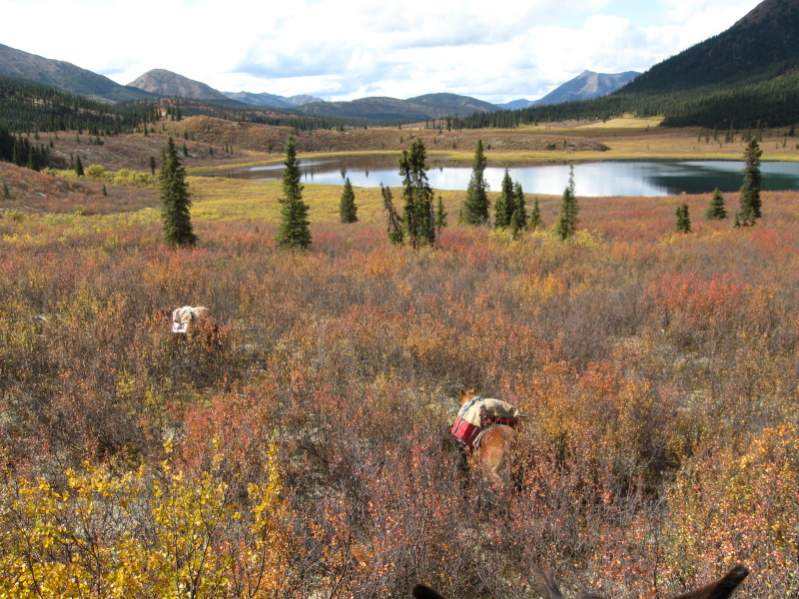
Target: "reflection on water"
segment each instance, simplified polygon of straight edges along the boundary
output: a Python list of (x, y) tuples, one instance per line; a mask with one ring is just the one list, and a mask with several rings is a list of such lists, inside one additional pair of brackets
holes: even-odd
[[(575, 176), (578, 195), (590, 197), (611, 196), (662, 196), (683, 193), (706, 193), (718, 188), (726, 192), (739, 190), (742, 182), (743, 163), (727, 161), (621, 161), (587, 163), (575, 165)], [(346, 175), (355, 187), (377, 187), (381, 184), (396, 187), (402, 183), (395, 160), (370, 157), (350, 157), (343, 159), (326, 159), (303, 161), (301, 165), (304, 183), (341, 185)], [(560, 195), (568, 183), (569, 165), (515, 165), (510, 167), (511, 177), (522, 184), (527, 193)], [(799, 163), (785, 162), (767, 162), (762, 165), (765, 190), (799, 190)], [(428, 175), (433, 188), (443, 190), (466, 190), (472, 172), (469, 166), (454, 166), (433, 162)], [(283, 164), (250, 168), (225, 175), (259, 179), (272, 179), (281, 177)], [(488, 167), (486, 171), (486, 178), (492, 190), (499, 190), (505, 169), (501, 167)]]

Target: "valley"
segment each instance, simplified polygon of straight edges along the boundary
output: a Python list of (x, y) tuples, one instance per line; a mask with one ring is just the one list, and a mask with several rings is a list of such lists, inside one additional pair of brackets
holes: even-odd
[[(768, 599), (799, 597), (799, 86), (799, 0), (730, 3), (721, 1), (649, 3), (575, 1), (563, 10), (550, 3), (406, 3), (398, 7), (346, 1), (263, 5), (209, 2), (143, 4), (125, 18), (137, 34), (107, 27), (103, 3), (49, 4), (41, 15), (86, 37), (71, 44), (40, 22), (37, 36), (12, 36), (0, 49), (0, 598), (405, 599), (432, 587), (451, 599), (679, 598), (730, 571), (734, 583), (717, 597)], [(94, 71), (47, 56), (55, 46)], [(13, 3), (4, 9), (12, 20), (29, 6)]]

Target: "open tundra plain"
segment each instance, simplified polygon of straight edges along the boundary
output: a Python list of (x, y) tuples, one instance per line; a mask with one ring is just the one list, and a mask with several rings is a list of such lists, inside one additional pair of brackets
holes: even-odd
[[(157, 180), (139, 166), (166, 138), (162, 134), (108, 139), (83, 178), (63, 170), (47, 174), (0, 163), (10, 198), (0, 201), (0, 457), (4, 471), (0, 503), (0, 591), (11, 598), (23, 589), (48, 588), (49, 596), (161, 596), (189, 580), (202, 596), (383, 596), (404, 596), (415, 581), (426, 580), (453, 597), (473, 597), (476, 584), (487, 597), (535, 597), (537, 567), (552, 568), (568, 588), (592, 587), (615, 597), (675, 593), (710, 579), (732, 563), (745, 562), (753, 572), (745, 587), (751, 597), (787, 597), (797, 592), (796, 544), (799, 527), (799, 396), (799, 192), (764, 193), (764, 218), (752, 229), (703, 218), (710, 195), (580, 199), (578, 235), (566, 244), (554, 233), (561, 199), (540, 197), (542, 227), (519, 236), (456, 224), (464, 192), (441, 192), (450, 221), (434, 247), (418, 251), (389, 244), (380, 190), (355, 189), (360, 223), (339, 224), (340, 186), (305, 186), (314, 245), (302, 253), (275, 249), (281, 182), (190, 176), (191, 216), (200, 243), (192, 249), (168, 250), (162, 241)], [(445, 443), (455, 408), (450, 399), (464, 384), (510, 401), (522, 411), (511, 488), (500, 496), (459, 476), (458, 457)], [(186, 340), (171, 335), (168, 311), (185, 304), (210, 306), (216, 325)], [(265, 157), (234, 146), (234, 157), (191, 158), (210, 146), (197, 129), (186, 161), (199, 173)], [(685, 156), (708, 149), (693, 130), (638, 134)], [(686, 202), (694, 221), (691, 235), (674, 233), (675, 209)], [(766, 151), (784, 137), (772, 130), (763, 144)], [(383, 135), (409, 139), (416, 131), (384, 130)], [(485, 132), (484, 138), (511, 139), (522, 133)], [(737, 210), (737, 193), (725, 194), (730, 214)], [(616, 151), (611, 133), (597, 137)], [(742, 146), (721, 149), (739, 159)]]

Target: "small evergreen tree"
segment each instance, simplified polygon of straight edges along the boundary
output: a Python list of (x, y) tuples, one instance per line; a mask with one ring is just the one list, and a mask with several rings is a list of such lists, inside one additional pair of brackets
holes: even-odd
[(442, 197), (439, 195), (438, 197), (436, 209), (435, 223), (437, 234), (440, 234), (441, 230), (447, 226), (447, 219), (448, 215), (446, 211), (444, 206)]
[(752, 138), (745, 151), (745, 159), (746, 163), (744, 181), (740, 193), (740, 210), (737, 216), (737, 222), (742, 226), (751, 226), (755, 224), (756, 220), (762, 217), (761, 202), (760, 194), (762, 181), (760, 169), (760, 161), (762, 152), (756, 140)]
[(467, 194), (461, 214), (461, 220), (466, 224), (480, 225), (488, 223), (489, 219), (489, 202), (487, 194), (488, 185), (485, 179), (484, 173), (487, 163), (484, 153), (483, 143), (479, 140), (476, 147), (471, 178), (467, 190)]
[(10, 200), (11, 198), (10, 190), (8, 186), (6, 181), (3, 181), (2, 189), (3, 191), (3, 198), (6, 200)]
[(183, 142), (182, 148), (183, 156), (187, 158), (188, 156), (189, 158), (189, 152), (186, 144), (184, 143)]
[(340, 218), (342, 223), (354, 223), (358, 221), (357, 214), (357, 207), (355, 203), (355, 195), (349, 178), (346, 177), (340, 201)]
[(102, 186), (102, 195), (107, 198), (108, 194), (107, 188), (105, 184), (104, 183)]
[(559, 237), (565, 242), (576, 234), (577, 220), (579, 209), (575, 193), (575, 188), (574, 169), (572, 165), (570, 172), (569, 182), (564, 192), (562, 199), (561, 211), (557, 229)]
[(506, 228), (510, 226), (512, 217), (515, 210), (514, 185), (507, 168), (501, 186), (501, 190), (500, 195), (495, 205), (495, 217), (494, 224), (495, 228)]
[(527, 230), (528, 226), (528, 217), (524, 192), (522, 186), (519, 182), (515, 182), (513, 190), (514, 204), (514, 211), (511, 223), (511, 228), (514, 228), (513, 220), (516, 220), (517, 232), (520, 230)]
[(83, 177), (84, 175), (84, 170), (81, 159), (79, 155), (78, 154), (75, 160), (75, 169), (74, 167), (75, 172), (78, 177)]
[(533, 208), (530, 215), (529, 222), (529, 228), (534, 231), (542, 227), (543, 223), (538, 198), (534, 200)]
[(186, 179), (185, 170), (179, 159), (173, 139), (170, 137), (162, 155), (162, 162), (160, 174), (160, 180), (162, 207), (162, 217), (165, 240), (170, 247), (191, 246), (195, 244), (197, 239), (193, 231), (190, 216), (190, 208), (191, 204)]
[(381, 195), (383, 199), (384, 205), (387, 215), (387, 228), (389, 240), (394, 244), (402, 244), (404, 241), (404, 236), (403, 223), (393, 204), (393, 200), (391, 191), (389, 187), (384, 187), (381, 183)]
[(706, 218), (709, 220), (723, 220), (727, 218), (727, 213), (725, 205), (725, 200), (719, 189), (715, 189), (713, 196), (709, 206), (706, 212)]
[(157, 165), (155, 157), (151, 156), (149, 159), (149, 166), (151, 171), (151, 175), (153, 175), (154, 176), (156, 171)]
[(677, 222), (676, 223), (676, 229), (678, 232), (687, 234), (691, 232), (691, 223), (690, 219), (689, 208), (687, 204), (683, 204), (677, 208), (676, 213)]
[(412, 144), (410, 150), (403, 151), (400, 163), (400, 173), (403, 177), (403, 195), (405, 202), (405, 213), (404, 222), (407, 234), (413, 248), (426, 244), (435, 244), (435, 219), (433, 203), (433, 191), (428, 182), (426, 159), (426, 150), (422, 140), (418, 137)]
[(278, 233), (278, 246), (286, 248), (308, 248), (311, 244), (311, 236), (308, 218), (308, 208), (302, 199), (301, 171), (296, 155), (295, 139), (289, 138), (286, 149), (286, 157), (283, 178), (283, 195), (280, 200), (281, 204), (281, 222)]

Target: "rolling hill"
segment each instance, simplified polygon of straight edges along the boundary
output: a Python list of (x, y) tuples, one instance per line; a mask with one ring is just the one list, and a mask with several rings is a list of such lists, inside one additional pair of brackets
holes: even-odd
[(49, 59), (0, 44), (0, 76), (16, 79), (21, 79), (40, 84), (54, 87), (60, 90), (106, 102), (120, 102), (147, 99), (154, 99), (151, 95), (141, 90), (120, 85), (110, 79), (67, 62)]
[(128, 85), (128, 87), (136, 88), (157, 96), (166, 97), (179, 97), (193, 100), (222, 101), (226, 102), (230, 99), (220, 92), (201, 82), (193, 80), (179, 74), (163, 69), (153, 69), (142, 75)]
[(330, 118), (347, 119), (356, 121), (376, 123), (408, 123), (455, 116), (463, 117), (477, 113), (487, 113), (497, 111), (497, 106), (467, 96), (445, 93), (439, 93), (420, 96), (405, 100), (386, 97), (372, 97), (342, 102), (315, 102), (301, 106), (297, 109), (304, 114)]
[(518, 99), (509, 102), (500, 104), (496, 104), (496, 107), (501, 110), (519, 110), (523, 109), (528, 108), (535, 105), (537, 101), (526, 99)]
[(320, 98), (308, 95), (299, 95), (288, 97), (267, 93), (254, 93), (242, 91), (240, 92), (224, 92), (224, 95), (228, 98), (254, 107), (290, 110), (306, 104), (324, 101)]

